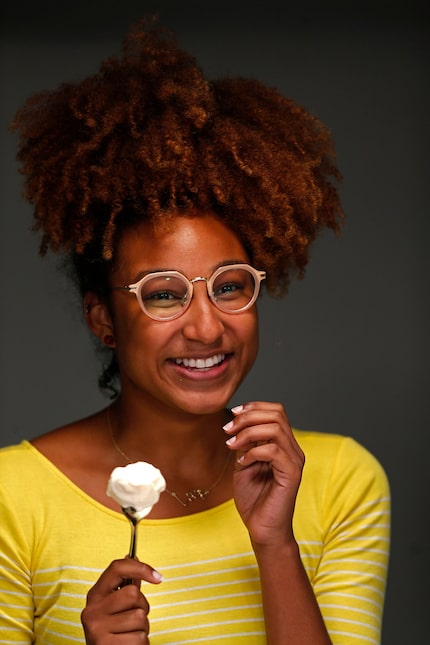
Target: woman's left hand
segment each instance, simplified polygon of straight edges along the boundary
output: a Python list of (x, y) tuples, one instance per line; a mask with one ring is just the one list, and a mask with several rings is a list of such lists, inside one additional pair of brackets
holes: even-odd
[(296, 498), (300, 483), (305, 459), (304, 454), (294, 437), (286, 414), (282, 405), (268, 402), (250, 402), (232, 409), (235, 418), (223, 428), (230, 437), (228, 444), (229, 448), (236, 451), (236, 462), (234, 476), (234, 497), (237, 508), (249, 532), (254, 546), (280, 546), (294, 542), (292, 522)]

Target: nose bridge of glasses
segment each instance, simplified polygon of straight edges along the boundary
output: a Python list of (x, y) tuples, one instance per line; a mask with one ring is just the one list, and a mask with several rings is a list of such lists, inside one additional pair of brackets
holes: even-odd
[(189, 282), (192, 288), (193, 294), (194, 296), (194, 287), (195, 283), (200, 282), (204, 282), (205, 284), (206, 290), (209, 296), (208, 287), (208, 278), (207, 278), (203, 276), (196, 276), (195, 278), (191, 279), (189, 279)]
[(208, 279), (205, 277), (201, 276), (197, 276), (194, 278), (189, 280), (190, 283), (193, 284), (200, 281), (208, 282)]

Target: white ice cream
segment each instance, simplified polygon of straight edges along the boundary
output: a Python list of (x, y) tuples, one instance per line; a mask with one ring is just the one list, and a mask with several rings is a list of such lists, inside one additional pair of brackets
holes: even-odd
[(136, 462), (123, 467), (117, 467), (112, 472), (108, 484), (107, 491), (107, 495), (114, 499), (123, 509), (128, 509), (128, 513), (132, 515), (137, 521), (148, 515), (154, 505), (158, 502), (160, 494), (165, 490), (166, 486), (165, 480), (159, 469), (146, 462)]

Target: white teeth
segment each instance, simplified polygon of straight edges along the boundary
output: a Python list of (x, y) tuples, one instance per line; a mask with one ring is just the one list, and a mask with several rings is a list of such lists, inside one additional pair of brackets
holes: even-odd
[(202, 369), (206, 369), (214, 366), (222, 362), (225, 358), (225, 354), (220, 354), (213, 356), (206, 359), (201, 358), (199, 359), (190, 358), (190, 359), (185, 358), (181, 359), (175, 359), (176, 364), (191, 368)]

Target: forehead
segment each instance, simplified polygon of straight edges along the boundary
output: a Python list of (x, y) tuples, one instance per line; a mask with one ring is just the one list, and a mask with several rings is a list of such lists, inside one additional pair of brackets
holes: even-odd
[(124, 231), (118, 243), (115, 269), (121, 272), (138, 273), (150, 270), (177, 269), (192, 277), (198, 272), (207, 271), (220, 264), (229, 261), (237, 261), (248, 262), (249, 258), (239, 237), (229, 228), (218, 219), (211, 215), (193, 216), (182, 215), (172, 217), (168, 226), (155, 227), (146, 222)]

